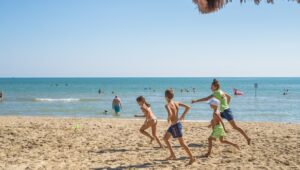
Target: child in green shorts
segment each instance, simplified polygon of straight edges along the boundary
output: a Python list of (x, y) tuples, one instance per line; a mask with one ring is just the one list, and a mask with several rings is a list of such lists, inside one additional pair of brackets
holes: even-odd
[(213, 117), (210, 123), (209, 128), (212, 128), (213, 131), (208, 139), (209, 144), (209, 148), (207, 154), (205, 155), (206, 157), (210, 156), (212, 148), (212, 141), (219, 139), (221, 143), (223, 143), (231, 145), (238, 149), (239, 149), (239, 146), (224, 139), (226, 130), (224, 124), (220, 115), (219, 107), (220, 105), (220, 101), (214, 98), (212, 98), (212, 99), (208, 101), (208, 103), (213, 111)]

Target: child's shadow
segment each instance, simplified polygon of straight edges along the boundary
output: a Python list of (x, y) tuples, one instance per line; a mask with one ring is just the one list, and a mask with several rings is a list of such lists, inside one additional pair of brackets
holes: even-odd
[(153, 168), (153, 164), (149, 163), (145, 163), (143, 164), (132, 165), (126, 166), (120, 166), (115, 168), (105, 167), (93, 168), (90, 170), (115, 170), (130, 169), (136, 169), (149, 168)]
[(200, 148), (205, 146), (202, 144), (196, 144), (192, 143), (188, 145), (188, 147), (195, 148)]
[[(193, 148), (200, 148), (205, 146), (202, 144), (196, 144), (192, 143), (188, 145), (188, 147)], [(156, 159), (158, 160), (153, 160), (159, 162), (160, 162), (164, 164), (169, 164), (169, 160), (163, 159)], [(187, 157), (180, 157), (174, 160), (172, 161), (181, 160), (185, 160), (190, 158)], [(195, 156), (195, 158), (199, 159), (203, 158), (207, 158), (203, 155), (199, 156)], [(175, 145), (177, 146), (173, 146), (173, 148), (181, 148), (181, 146), (179, 145)]]
[(141, 151), (159, 150), (162, 148), (158, 147), (153, 147), (152, 149), (150, 148), (134, 149), (128, 149), (120, 148), (106, 149), (95, 151), (90, 151), (88, 152), (99, 154), (108, 153), (112, 153), (123, 152), (138, 151), (136, 152)]
[(105, 150), (93, 151), (88, 151), (90, 152), (99, 154), (108, 153), (124, 152), (130, 151), (131, 150), (125, 149), (103, 149)]

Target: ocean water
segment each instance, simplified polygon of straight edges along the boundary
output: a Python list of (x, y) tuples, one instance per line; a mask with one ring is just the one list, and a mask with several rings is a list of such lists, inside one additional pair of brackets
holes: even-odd
[[(132, 118), (136, 114), (142, 114), (135, 100), (139, 95), (143, 95), (152, 106), (152, 109), (158, 118), (162, 119), (166, 119), (167, 115), (165, 108), (164, 90), (168, 88), (173, 88), (175, 92), (175, 100), (191, 105), (191, 100), (207, 96), (211, 94), (210, 85), (213, 78), (0, 78), (0, 90), (4, 92), (4, 101), (0, 102), (0, 115), (19, 115), (42, 116), (85, 117), (95, 117), (108, 118), (112, 117), (123, 118)], [(287, 122), (300, 123), (300, 78), (219, 78), (223, 90), (232, 96), (232, 101), (231, 106), (234, 116), (237, 121), (276, 122)], [(212, 112), (206, 103), (193, 104), (191, 110), (186, 119), (191, 120), (210, 120)], [(116, 94), (121, 97), (123, 105), (123, 111), (119, 116), (115, 115), (112, 110), (112, 100)], [(245, 92), (243, 96), (234, 96), (233, 93), (233, 87)], [(254, 83), (258, 83), (257, 95), (255, 98), (255, 92)], [(190, 92), (181, 92), (181, 89), (188, 89)], [(285, 89), (289, 90), (287, 95), (283, 95)], [(104, 93), (100, 95), (98, 93), (99, 88)], [(103, 110), (109, 110), (106, 115)]]

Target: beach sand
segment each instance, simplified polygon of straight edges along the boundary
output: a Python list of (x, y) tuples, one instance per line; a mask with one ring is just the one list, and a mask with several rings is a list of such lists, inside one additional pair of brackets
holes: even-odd
[[(2, 116), (0, 120), (0, 169), (10, 170), (24, 169), (28, 170), (33, 169), (70, 169), (74, 170), (79, 169), (135, 169), (139, 168), (152, 169), (227, 169), (300, 169), (300, 124), (266, 123), (239, 123), (240, 126), (245, 129), (247, 134), (252, 137), (253, 141), (252, 145), (248, 146), (242, 136), (235, 131), (226, 122), (226, 125), (231, 132), (227, 135), (227, 139), (234, 142), (239, 143), (241, 150), (237, 150), (230, 146), (221, 144), (215, 141), (212, 157), (206, 158), (200, 157), (207, 152), (207, 139), (212, 130), (206, 127), (209, 123), (191, 122), (184, 122), (184, 137), (186, 142), (197, 159), (193, 165), (187, 166), (188, 160), (185, 153), (179, 146), (178, 141), (172, 140), (173, 145), (178, 160), (166, 161), (165, 158), (170, 155), (167, 150), (159, 149), (155, 142), (151, 145), (148, 144), (148, 139), (140, 134), (138, 130), (144, 120), (110, 119), (86, 119), (35, 117), (10, 117)], [(168, 125), (165, 121), (159, 121), (158, 126), (158, 134), (161, 139)]]

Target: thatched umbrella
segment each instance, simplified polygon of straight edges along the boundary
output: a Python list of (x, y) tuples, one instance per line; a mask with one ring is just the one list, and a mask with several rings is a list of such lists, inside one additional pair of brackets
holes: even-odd
[[(214, 12), (220, 9), (225, 5), (230, 2), (232, 2), (232, 0), (193, 0), (193, 2), (197, 5), (200, 12), (204, 14)], [(263, 0), (253, 0), (256, 5), (257, 3), (257, 5)], [(268, 3), (273, 4), (274, 2), (274, 0), (266, 0), (267, 2)], [(298, 1), (296, 2), (300, 3), (300, 0), (287, 0), (290, 1)], [(246, 2), (246, 0), (240, 0), (240, 3), (242, 3)]]

